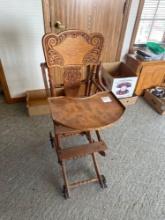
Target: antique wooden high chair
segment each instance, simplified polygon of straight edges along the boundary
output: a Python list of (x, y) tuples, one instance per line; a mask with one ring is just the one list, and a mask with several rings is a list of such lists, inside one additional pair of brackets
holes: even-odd
[[(102, 155), (105, 156), (106, 145), (99, 134), (99, 129), (110, 125), (120, 118), (124, 111), (124, 107), (119, 102), (109, 91), (97, 92), (103, 90), (98, 81), (98, 75), (100, 63), (100, 57), (104, 39), (100, 33), (90, 34), (77, 30), (69, 30), (56, 34), (53, 33), (45, 34), (43, 38), (43, 48), (46, 60), (46, 64), (41, 64), (42, 71), (48, 96), (50, 94), (49, 103), (50, 109), (54, 125), (54, 135), (50, 134), (50, 138), (52, 146), (56, 151), (59, 164), (61, 165), (64, 182), (63, 192), (65, 198), (69, 198), (69, 189), (80, 185), (92, 182), (98, 182), (102, 188), (106, 187), (106, 181), (104, 176), (100, 174), (99, 168), (96, 159), (96, 151)], [(66, 174), (65, 160), (75, 159), (87, 155), (91, 155), (96, 173), (96, 177), (91, 179), (83, 180), (73, 183), (69, 183)], [(87, 138), (88, 143), (83, 145), (66, 148), (63, 148), (60, 141), (62, 137), (78, 134), (83, 135)], [(92, 130), (96, 133), (97, 140), (94, 140), (91, 135)], [(48, 76), (50, 87), (50, 93), (46, 78), (46, 72), (48, 72)]]

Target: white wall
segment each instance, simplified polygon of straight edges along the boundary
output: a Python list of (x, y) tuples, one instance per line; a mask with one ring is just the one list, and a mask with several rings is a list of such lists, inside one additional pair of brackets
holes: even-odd
[[(0, 0), (0, 57), (4, 66), (5, 73), (10, 92), (12, 97), (21, 96), (28, 90), (35, 89), (44, 88), (40, 67), (40, 62), (44, 61), (41, 43), (41, 39), (44, 32), (43, 20), (42, 11), (42, 4), (41, 0)], [(132, 4), (125, 37), (121, 57), (122, 60), (128, 51), (132, 32), (136, 16), (139, 0), (132, 0)]]
[(43, 24), (42, 9), (42, 4), (41, 0), (0, 0), (0, 58), (3, 64), (6, 77), (10, 92), (12, 97), (21, 96), (28, 90), (42, 88), (44, 88), (40, 67), (40, 62), (44, 61), (43, 54), (41, 44), (41, 39), (44, 32)]

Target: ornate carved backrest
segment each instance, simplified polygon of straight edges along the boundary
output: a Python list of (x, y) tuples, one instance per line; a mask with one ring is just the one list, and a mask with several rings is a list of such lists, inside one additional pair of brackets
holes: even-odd
[(96, 67), (99, 63), (100, 58), (104, 40), (103, 36), (99, 33), (88, 34), (84, 32), (77, 30), (68, 30), (57, 34), (53, 33), (45, 34), (43, 38), (43, 47), (46, 61), (48, 68), (49, 79), (51, 92), (51, 95), (54, 96), (56, 95), (56, 88), (63, 85), (66, 95), (76, 96), (80, 87), (80, 83), (84, 80), (87, 79), (89, 71), (86, 73), (86, 67), (94, 65)]

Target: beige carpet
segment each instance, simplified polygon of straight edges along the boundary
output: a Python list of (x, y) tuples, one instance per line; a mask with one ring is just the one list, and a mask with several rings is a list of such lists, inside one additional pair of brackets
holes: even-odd
[[(0, 105), (0, 220), (165, 220), (165, 117), (160, 116), (141, 99), (139, 99), (137, 104), (128, 108), (124, 116), (116, 125), (109, 129), (105, 129), (102, 133), (105, 141), (109, 147), (106, 158), (99, 156), (97, 157), (103, 174), (107, 177), (108, 188), (103, 190), (96, 184), (90, 184), (75, 189), (71, 191), (71, 199), (64, 200), (61, 193), (61, 189), (62, 181), (59, 168), (56, 157), (48, 141), (48, 134), (52, 127), (51, 119), (47, 116), (41, 117), (28, 117), (26, 111), (25, 104), (6, 105), (1, 98)], [(69, 173), (72, 177), (71, 179), (81, 178), (94, 175), (91, 158), (75, 160), (67, 163)], [(77, 138), (73, 138), (64, 141), (65, 146), (84, 142), (84, 137)]]

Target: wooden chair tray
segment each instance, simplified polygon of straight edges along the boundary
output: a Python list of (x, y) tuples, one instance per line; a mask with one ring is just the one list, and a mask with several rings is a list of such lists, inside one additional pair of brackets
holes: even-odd
[(58, 123), (67, 127), (84, 131), (91, 130), (96, 130), (104, 127), (109, 126), (116, 121), (123, 115), (125, 108), (116, 98), (111, 92), (101, 92), (92, 96), (83, 98), (79, 98), (65, 97), (67, 96), (49, 98), (48, 101), (53, 120)]

